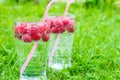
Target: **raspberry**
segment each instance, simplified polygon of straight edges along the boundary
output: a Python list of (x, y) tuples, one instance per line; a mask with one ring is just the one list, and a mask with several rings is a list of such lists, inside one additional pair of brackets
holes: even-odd
[(15, 38), (20, 39), (22, 38), (22, 35), (18, 34), (20, 33), (16, 33), (14, 34)]
[(37, 26), (33, 26), (29, 28), (29, 34), (32, 35), (37, 34), (38, 33), (38, 29)]
[(50, 22), (50, 28), (55, 27), (55, 24), (53, 20)]
[(19, 39), (20, 39), (23, 37), (21, 36), (27, 34), (28, 30), (26, 27), (28, 23), (17, 23), (17, 24), (14, 29), (15, 37)]
[(48, 20), (46, 18), (44, 22), (48, 22)]
[(32, 34), (32, 36), (31, 34), (32, 40), (37, 41), (41, 39), (41, 34), (37, 33), (39, 34)]
[(61, 22), (57, 20), (56, 22), (55, 20), (55, 27), (59, 27), (57, 28), (62, 27), (63, 27)]
[(15, 27), (15, 32), (16, 32), (23, 35), (26, 34), (27, 34), (28, 31), (27, 28), (20, 25), (16, 26)]
[(47, 27), (47, 32), (45, 33), (50, 34), (51, 32), (51, 31), (49, 27)]
[(29, 29), (29, 33), (32, 38), (32, 40), (36, 41), (40, 40), (41, 36), (41, 34), (40, 34), (37, 26), (33, 26)]
[(53, 27), (52, 29), (51, 27), (51, 32), (54, 33), (58, 33), (58, 28), (57, 27)]
[(59, 33), (61, 33), (65, 32), (66, 28), (61, 27), (60, 29), (59, 27)]
[(37, 28), (39, 29), (39, 33), (45, 33), (46, 30), (47, 32), (47, 27), (44, 23), (44, 25), (41, 25)]
[(70, 29), (69, 27), (67, 31), (71, 33), (72, 33), (76, 30), (75, 29), (74, 27), (70, 27)]
[(66, 26), (70, 24), (68, 23), (70, 23), (68, 19), (63, 19), (62, 24), (63, 22), (63, 26)]
[(41, 23), (35, 22), (37, 23), (32, 23), (31, 25), (31, 22), (29, 26), (29, 23), (19, 23), (14, 29), (15, 37), (19, 39), (24, 41), (25, 42), (32, 42), (32, 40), (37, 41), (41, 39), (41, 37), (43, 41), (46, 42), (49, 40), (50, 36), (49, 37), (50, 31), (50, 30), (46, 24), (45, 23)]
[(20, 32), (22, 35), (27, 34), (28, 31), (27, 28), (21, 26), (20, 28), (19, 26)]
[(29, 42), (28, 43), (32, 42), (31, 36), (28, 34), (26, 34), (22, 36), (22, 40), (25, 42)]
[(19, 27), (15, 26), (14, 31), (14, 33), (18, 33), (18, 35), (20, 31)]
[(49, 34), (46, 34), (46, 33), (42, 35), (42, 40), (45, 42), (47, 42), (50, 38)]
[(54, 21), (53, 18), (49, 18), (46, 20), (46, 24), (47, 23), (49, 28), (55, 27)]
[[(61, 16), (53, 16), (55, 17), (51, 17), (46, 20), (46, 21), (49, 26), (51, 32), (56, 34), (65, 32), (67, 30), (69, 32), (73, 33), (75, 29), (74, 28), (74, 18), (67, 17), (63, 19), (63, 17)], [(72, 26), (73, 26), (73, 28), (69, 28)]]
[(56, 34), (65, 32), (66, 29), (64, 25), (63, 27), (63, 22), (60, 20), (62, 20), (62, 16), (57, 16), (50, 18), (47, 20), (49, 25), (51, 26), (49, 27), (51, 31), (51, 32)]

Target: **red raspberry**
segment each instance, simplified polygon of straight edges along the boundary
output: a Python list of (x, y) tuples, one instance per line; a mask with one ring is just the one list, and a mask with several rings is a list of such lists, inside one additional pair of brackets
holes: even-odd
[(16, 38), (21, 39), (23, 37), (21, 36), (27, 34), (28, 30), (27, 28), (26, 28), (28, 23), (17, 23), (17, 24), (14, 29), (15, 36)]
[(49, 27), (47, 27), (47, 32), (45, 33), (50, 34), (51, 32), (51, 31)]
[(48, 27), (47, 32), (47, 33), (54, 32), (53, 29), (55, 26), (53, 18), (49, 18), (45, 20), (48, 26), (46, 27)]
[(22, 36), (22, 40), (25, 42), (29, 42), (28, 43), (32, 42), (32, 39), (30, 35), (28, 34), (26, 34)]
[(65, 32), (66, 28), (62, 27), (59, 28), (59, 33), (61, 33)]
[(15, 32), (16, 32), (23, 35), (26, 34), (27, 34), (28, 31), (27, 28), (20, 25), (16, 26), (15, 27)]
[(33, 26), (29, 28), (29, 34), (32, 35), (39, 33), (38, 32), (38, 27), (37, 26)]
[(55, 22), (55, 27), (59, 27), (57, 28), (62, 27), (63, 27), (62, 23), (58, 20), (56, 21)]
[(32, 38), (32, 40), (36, 41), (40, 40), (41, 36), (41, 34), (40, 34), (37, 26), (33, 26), (29, 29), (29, 33)]
[(58, 30), (58, 28), (57, 27), (53, 27), (52, 29), (51, 27), (51, 32), (54, 33), (59, 33)]
[[(74, 33), (74, 18), (67, 17), (63, 19), (63, 17), (61, 16), (55, 16), (50, 18), (49, 18), (45, 21), (49, 24), (47, 25), (51, 25), (49, 27), (51, 31), (51, 32), (56, 34), (65, 32), (67, 29), (67, 31), (72, 33), (73, 31)], [(70, 28), (70, 26), (73, 26), (73, 28)]]
[(75, 29), (74, 27), (70, 27), (70, 29), (69, 27), (67, 31), (71, 33), (72, 33), (76, 30)]
[(49, 28), (55, 27), (54, 21), (53, 18), (48, 18), (46, 21), (48, 25)]
[(20, 32), (22, 35), (27, 34), (28, 31), (26, 27), (21, 27), (23, 26), (19, 27), (20, 31)]
[(46, 30), (47, 32), (47, 26), (45, 25), (41, 25), (37, 28), (39, 29), (39, 33), (45, 33)]
[(53, 20), (50, 22), (50, 28), (56, 27), (55, 26), (55, 24)]
[(37, 41), (41, 39), (41, 34), (37, 33), (39, 34), (35, 34), (31, 35), (32, 39), (32, 40)]
[(22, 37), (23, 36), (18, 33), (14, 33), (15, 38), (16, 38), (21, 40)]
[(19, 27), (15, 26), (14, 29), (14, 33), (18, 33), (18, 35), (20, 31)]
[(46, 18), (44, 22), (48, 22), (48, 20)]
[(69, 25), (70, 21), (67, 19), (63, 19), (62, 24), (63, 22), (63, 26), (65, 26)]
[(46, 33), (42, 35), (42, 40), (45, 42), (47, 42), (50, 38), (49, 34), (46, 34)]

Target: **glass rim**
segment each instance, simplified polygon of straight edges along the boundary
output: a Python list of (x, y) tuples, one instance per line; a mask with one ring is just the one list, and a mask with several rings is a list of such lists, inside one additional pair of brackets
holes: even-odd
[[(56, 15), (60, 16), (63, 16), (65, 14), (63, 13), (58, 12), (54, 12), (52, 13), (48, 13), (47, 17), (48, 16), (58, 16)], [(75, 18), (75, 15), (71, 13), (67, 13), (67, 17), (71, 17)]]
[(16, 22), (37, 22), (35, 21), (40, 20), (40, 23), (43, 18), (30, 18), (26, 17), (28, 18), (18, 18), (13, 21)]

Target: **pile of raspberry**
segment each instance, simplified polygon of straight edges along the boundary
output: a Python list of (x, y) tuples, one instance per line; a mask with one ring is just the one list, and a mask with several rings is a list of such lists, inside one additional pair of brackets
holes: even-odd
[(63, 33), (66, 31), (70, 33), (73, 33), (75, 30), (75, 22), (74, 18), (68, 17), (63, 18), (62, 16), (53, 16), (48, 18), (45, 20), (46, 21), (39, 23), (41, 22), (33, 22), (35, 23), (27, 22), (21, 22), (17, 23), (17, 24), (14, 29), (15, 36), (16, 38), (21, 40), (27, 43), (29, 43), (33, 41), (37, 41), (41, 39), (45, 42), (49, 41), (50, 37), (50, 33), (56, 34)]
[(63, 16), (50, 16), (52, 17), (48, 17), (48, 19), (46, 19), (45, 23), (46, 21), (49, 26), (51, 33), (58, 34), (58, 33), (62, 33), (66, 31), (71, 32), (69, 33), (73, 33), (75, 30), (75, 22), (74, 18), (70, 17), (67, 17), (63, 18)]
[(33, 41), (37, 41), (41, 39), (45, 42), (47, 42), (48, 41), (50, 37), (50, 33), (47, 31), (49, 31), (47, 25), (44, 23), (37, 23), (39, 22), (32, 23), (26, 22), (24, 23), (17, 23), (17, 24), (14, 29), (15, 37), (21, 40), (22, 40), (27, 43), (28, 42), (29, 43)]

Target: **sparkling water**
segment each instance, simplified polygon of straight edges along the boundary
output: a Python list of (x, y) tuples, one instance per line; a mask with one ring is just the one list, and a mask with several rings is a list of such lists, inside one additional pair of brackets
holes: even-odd
[[(63, 69), (64, 68), (70, 67), (71, 65), (71, 58), (72, 46), (74, 38), (74, 35), (75, 34), (66, 32), (62, 34), (60, 40), (60, 42), (55, 53), (55, 55), (54, 55), (51, 63), (49, 63), (49, 67), (59, 70)], [(49, 53), (49, 57), (51, 53), (56, 39), (57, 35), (56, 34), (52, 34), (51, 37), (50, 42)]]
[[(47, 54), (47, 50), (48, 52), (47, 48), (48, 50), (47, 45), (48, 47), (47, 43), (40, 41), (39, 45), (38, 46), (36, 51), (31, 59), (24, 72), (22, 72), (24, 73), (20, 75), (20, 80), (46, 80), (46, 68)], [(15, 45), (18, 55), (18, 59), (20, 63), (20, 66), (22, 66), (28, 55), (34, 43), (24, 43), (24, 42), (19, 40), (15, 40)]]

